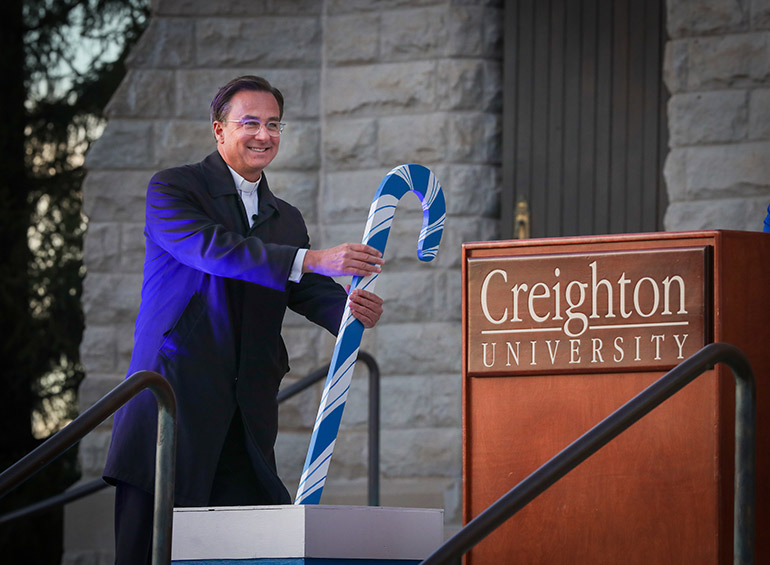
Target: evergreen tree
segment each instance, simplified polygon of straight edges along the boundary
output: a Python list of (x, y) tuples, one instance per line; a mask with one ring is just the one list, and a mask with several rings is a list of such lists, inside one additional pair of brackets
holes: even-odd
[[(86, 225), (81, 209), (81, 186), (84, 175), (83, 156), (104, 125), (102, 112), (125, 73), (124, 59), (148, 21), (148, 0), (3, 0), (0, 4), (0, 74), (6, 83), (0, 89), (3, 117), (0, 123), (0, 317), (2, 324), (0, 348), (0, 469), (7, 468), (68, 422), (76, 413), (76, 392), (83, 375), (78, 351), (84, 325), (80, 302), (82, 277), (82, 240)], [(34, 564), (59, 563), (61, 554), (61, 510), (0, 526), (0, 560)], [(0, 514), (63, 491), (79, 477), (73, 450), (0, 500)]]

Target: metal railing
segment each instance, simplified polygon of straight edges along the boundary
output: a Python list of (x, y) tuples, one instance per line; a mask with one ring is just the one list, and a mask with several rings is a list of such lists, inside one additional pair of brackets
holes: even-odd
[[(369, 453), (368, 476), (368, 505), (373, 506), (379, 506), (379, 458), (380, 450), (379, 446), (380, 432), (380, 374), (379, 367), (372, 355), (364, 351), (360, 351), (357, 359), (366, 365), (369, 373), (369, 428), (368, 449)], [(68, 490), (60, 494), (17, 510), (0, 515), (0, 525), (25, 517), (29, 517), (43, 513), (60, 506), (83, 498), (110, 486), (101, 479), (97, 479)], [(300, 393), (324, 378), (328, 374), (328, 364), (282, 390), (278, 394), (278, 403), (282, 402)]]
[(148, 389), (155, 395), (158, 405), (158, 438), (156, 448), (156, 459), (152, 564), (170, 563), (173, 514), (173, 502), (176, 450), (176, 400), (171, 386), (160, 374), (150, 371), (139, 371), (128, 378), (74, 420), (68, 425), (26, 456), (0, 474), (0, 498), (26, 480), (62, 454), (144, 389)]
[[(368, 440), (368, 506), (379, 506), (380, 491), (379, 487), (380, 441), (380, 374), (379, 367), (372, 355), (364, 351), (359, 351), (357, 360), (362, 362), (367, 366), (369, 374), (369, 394), (368, 401), (369, 417)], [(327, 364), (302, 379), (280, 391), (277, 398), (279, 403), (292, 397), (327, 376), (330, 364)]]
[(756, 453), (755, 440), (756, 422), (755, 383), (753, 371), (748, 360), (740, 350), (729, 344), (717, 343), (708, 345), (662, 377), (598, 424), (534, 472), (476, 517), (423, 561), (421, 565), (433, 565), (453, 563), (493, 531), (570, 471), (660, 404), (717, 363), (725, 363), (731, 369), (736, 380), (735, 437), (734, 553), (734, 564), (750, 564), (754, 562), (755, 508), (755, 475)]

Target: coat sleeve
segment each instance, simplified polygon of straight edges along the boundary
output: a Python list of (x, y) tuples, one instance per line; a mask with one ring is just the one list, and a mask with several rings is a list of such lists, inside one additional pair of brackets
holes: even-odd
[(296, 312), (304, 316), (311, 321), (323, 327), (333, 334), (337, 335), (347, 299), (347, 295), (343, 287), (328, 277), (311, 273), (305, 273), (299, 283), (290, 283), (290, 290), (289, 307)]
[(222, 223), (216, 221), (215, 203), (189, 187), (201, 184), (191, 173), (183, 174), (176, 170), (162, 171), (154, 176), (150, 182), (147, 193), (146, 216), (146, 236), (165, 252), (181, 263), (212, 275), (243, 280), (278, 290), (285, 290), (294, 256), (297, 250), (295, 246), (266, 243), (256, 237), (246, 237), (226, 228)]

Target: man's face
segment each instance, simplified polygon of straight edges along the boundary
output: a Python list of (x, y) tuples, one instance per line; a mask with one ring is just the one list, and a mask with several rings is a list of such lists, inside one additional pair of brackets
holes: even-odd
[[(217, 142), (217, 148), (226, 163), (246, 180), (254, 182), (260, 178), (262, 171), (277, 155), (281, 137), (273, 137), (268, 134), (263, 124), (280, 121), (278, 102), (270, 92), (240, 91), (234, 95), (230, 101), (230, 109), (225, 122), (213, 122), (213, 129)], [(238, 122), (246, 119), (259, 120), (263, 125), (257, 134), (247, 134)]]

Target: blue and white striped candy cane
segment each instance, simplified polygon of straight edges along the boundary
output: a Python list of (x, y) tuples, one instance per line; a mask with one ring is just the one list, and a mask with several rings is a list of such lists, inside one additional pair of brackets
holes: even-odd
[[(348, 305), (344, 311), (302, 475), (294, 504), (319, 504), (337, 436), (359, 349), (364, 328), (363, 324), (352, 316)], [(430, 170), (420, 165), (406, 164), (392, 169), (381, 182), (373, 199), (362, 242), (379, 250), (384, 256), (386, 244), (397, 203), (409, 190), (419, 197), (423, 210), (423, 222), (417, 245), (417, 257), (423, 261), (430, 261), (436, 256), (442, 235), (446, 212), (445, 201), (439, 182)], [(351, 291), (358, 288), (374, 291), (378, 273), (366, 277), (354, 276), (351, 285)]]

